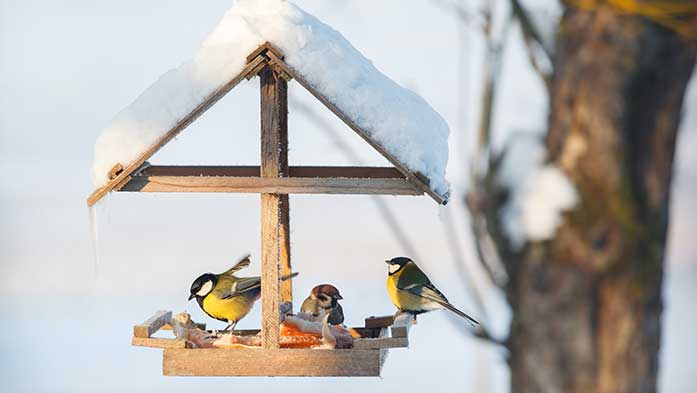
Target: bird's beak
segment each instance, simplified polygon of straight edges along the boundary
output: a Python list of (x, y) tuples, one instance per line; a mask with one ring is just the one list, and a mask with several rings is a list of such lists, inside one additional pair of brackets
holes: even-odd
[(337, 294), (335, 298), (338, 300), (342, 300), (344, 298), (339, 294)]
[(192, 300), (196, 295), (192, 293), (192, 295), (191, 293), (188, 299), (188, 301)]
[(389, 260), (385, 260), (386, 265), (387, 264), (390, 264), (392, 262)]

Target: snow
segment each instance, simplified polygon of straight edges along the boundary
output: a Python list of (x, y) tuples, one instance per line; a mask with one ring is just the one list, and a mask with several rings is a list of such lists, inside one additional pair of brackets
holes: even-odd
[(430, 179), (430, 187), (440, 194), (446, 194), (450, 188), (444, 174), (448, 158), (448, 140), (449, 130), (446, 121), (420, 97), (411, 91), (402, 87), (383, 74), (339, 33), (290, 2), (279, 0), (238, 0), (227, 13), (219, 24), (204, 41), (192, 59), (165, 74), (115, 117), (98, 138), (95, 146), (94, 181), (97, 187), (108, 182), (107, 173), (117, 163), (127, 166), (146, 150), (206, 97), (243, 69), (248, 54), (267, 40), (284, 52), (286, 62), (306, 79), (310, 85), (325, 96), (411, 170), (420, 172)]
[(578, 196), (574, 185), (558, 167), (545, 161), (546, 151), (540, 140), (534, 135), (517, 135), (510, 140), (497, 176), (498, 183), (510, 191), (509, 199), (504, 207), (499, 218), (505, 233), (513, 247), (519, 249), (528, 241), (542, 241), (552, 238), (563, 221), (562, 213), (571, 209), (578, 203)]

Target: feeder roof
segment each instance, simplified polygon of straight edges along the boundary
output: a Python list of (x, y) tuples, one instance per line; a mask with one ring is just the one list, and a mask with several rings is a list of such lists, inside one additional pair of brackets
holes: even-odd
[[(163, 75), (128, 106), (122, 110), (104, 130), (96, 141), (93, 171), (95, 185), (103, 192), (97, 199), (113, 189), (153, 154), (244, 78), (252, 69), (248, 58), (265, 45), (277, 48), (283, 66), (297, 80), (400, 170), (416, 182), (423, 190), (440, 203), (446, 203), (449, 189), (445, 174), (448, 157), (448, 126), (444, 119), (424, 100), (413, 92), (400, 86), (380, 71), (339, 33), (290, 2), (279, 0), (241, 0), (236, 2), (202, 44), (192, 59)], [(125, 171), (115, 180), (113, 170), (119, 164)]]

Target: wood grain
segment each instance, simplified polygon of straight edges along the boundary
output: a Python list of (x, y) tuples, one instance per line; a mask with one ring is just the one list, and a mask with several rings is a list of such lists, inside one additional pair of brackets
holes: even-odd
[(186, 340), (173, 339), (163, 338), (154, 338), (132, 337), (131, 344), (133, 346), (149, 347), (154, 348), (159, 348), (163, 349), (168, 348), (187, 348), (187, 344)]
[(141, 154), (122, 171), (105, 185), (94, 191), (87, 200), (88, 206), (92, 206), (109, 192), (113, 190), (115, 186), (119, 184), (161, 148), (179, 134), (183, 130), (205, 112), (245, 78), (247, 73), (265, 60), (258, 57), (246, 65), (238, 75), (232, 77), (230, 81), (216, 90), (207, 97), (189, 113), (185, 116), (172, 128), (144, 152)]
[(372, 316), (365, 319), (365, 328), (381, 328), (388, 327), (392, 325), (394, 321), (394, 315), (389, 315), (387, 316)]
[[(288, 177), (301, 177), (310, 178), (314, 177), (323, 178), (364, 178), (387, 179), (392, 178), (405, 179), (405, 177), (400, 171), (395, 168), (389, 167), (348, 167), (304, 166), (288, 166)], [(140, 176), (185, 176), (208, 177), (224, 176), (231, 177), (260, 177), (260, 166), (197, 166), (175, 165), (153, 165), (143, 169), (139, 173)]]
[[(262, 347), (268, 349), (274, 349), (279, 347), (279, 335), (280, 313), (279, 307), (281, 286), (280, 282), (282, 230), (284, 215), (281, 210), (283, 205), (281, 195), (274, 193), (261, 193), (262, 266)], [(260, 171), (261, 179), (267, 180), (281, 178), (287, 170), (287, 86), (286, 81), (278, 77), (270, 67), (265, 67), (260, 73), (261, 101), (261, 160)], [(287, 198), (284, 207), (288, 209)]]
[(289, 349), (258, 349), (237, 348), (233, 349), (165, 349), (163, 357), (163, 374), (170, 376), (379, 376), (383, 354), (378, 350), (365, 349), (337, 350)]
[(405, 348), (409, 346), (408, 337), (384, 337), (382, 338), (362, 338), (354, 340), (353, 346), (354, 350), (357, 349), (372, 349), (395, 348)]
[(158, 311), (146, 321), (138, 325), (133, 326), (133, 336), (141, 338), (148, 338), (149, 337), (166, 324), (169, 323), (172, 317), (172, 312), (170, 311), (161, 310)]
[(265, 193), (288, 194), (339, 194), (372, 195), (423, 195), (422, 191), (417, 189), (405, 179), (364, 179), (342, 178), (299, 178), (295, 177), (277, 178), (249, 177), (203, 177), (155, 176), (146, 177), (142, 176), (136, 176), (120, 189), (121, 192), (175, 192), (224, 193)]

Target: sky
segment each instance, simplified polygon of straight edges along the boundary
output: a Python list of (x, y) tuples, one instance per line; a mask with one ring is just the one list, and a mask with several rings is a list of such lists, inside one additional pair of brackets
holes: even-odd
[[(259, 201), (256, 195), (165, 195), (121, 193), (109, 196), (91, 212), (84, 201), (91, 192), (92, 147), (101, 129), (160, 75), (188, 58), (229, 7), (231, 0), (177, 1), (0, 0), (0, 295), (0, 321), (18, 330), (0, 339), (0, 378), (8, 391), (57, 392), (72, 391), (188, 391), (195, 387), (246, 389), (251, 392), (282, 386), (291, 391), (325, 387), (340, 391), (364, 389), (390, 391), (439, 387), (504, 392), (508, 383), (502, 351), (469, 338), (462, 323), (442, 312), (424, 316), (412, 331), (410, 350), (392, 350), (380, 379), (260, 379), (162, 378), (160, 351), (129, 346), (130, 327), (159, 309), (188, 310), (196, 320), (207, 320), (194, 303), (186, 303), (190, 283), (200, 272), (225, 270), (237, 257), (251, 251), (253, 263), (248, 274), (259, 273)], [(446, 240), (446, 231), (455, 231), (468, 267), (475, 264), (463, 206), (459, 203), (477, 107), (483, 48), (476, 31), (467, 30), (464, 40), (454, 17), (428, 1), (333, 1), (309, 0), (295, 2), (339, 31), (388, 76), (422, 95), (451, 125), (449, 176), (456, 193), (448, 207), (439, 207), (427, 197), (384, 197), (415, 252), (420, 265), (455, 304), (470, 312), (475, 307), (462, 285), (460, 271)], [(372, 198), (363, 196), (291, 196), (292, 262), (300, 275), (293, 283), (298, 300), (317, 282), (331, 282), (342, 291), (348, 324), (360, 325), (364, 317), (394, 312), (384, 291), (385, 258), (405, 254), (392, 229), (380, 216)], [(696, 368), (688, 349), (697, 346), (694, 327), (697, 316), (689, 301), (697, 295), (696, 199), (697, 195), (697, 156), (691, 153), (697, 143), (697, 99), (697, 82), (688, 90), (676, 161), (665, 298), (666, 311), (661, 386), (668, 392), (688, 392)], [(239, 86), (151, 160), (156, 164), (258, 164), (258, 79)], [(290, 165), (384, 165), (388, 164), (295, 84), (290, 83)], [(506, 53), (495, 130), (499, 142), (511, 131), (540, 132), (545, 128), (547, 102), (540, 82), (532, 73), (520, 45), (514, 44)], [(486, 304), (496, 332), (503, 335), (509, 314), (498, 291), (485, 286)], [(258, 325), (258, 306), (239, 326), (250, 329)], [(306, 105), (328, 124), (320, 127), (305, 115)], [(349, 159), (336, 140), (348, 146), (355, 158)], [(447, 227), (443, 216), (453, 217), (454, 228)]]

